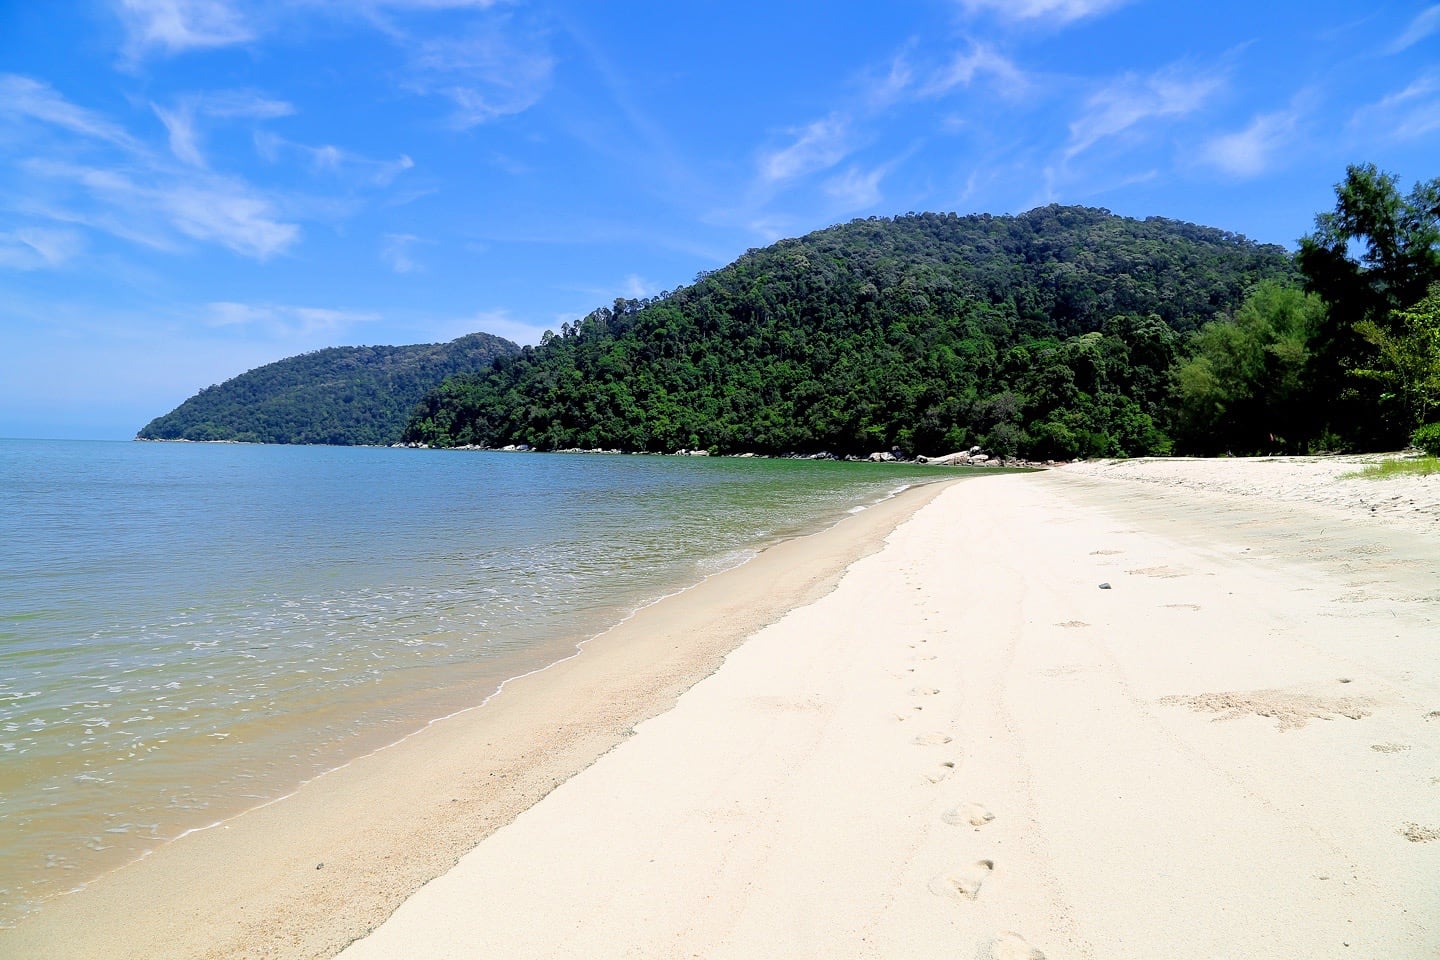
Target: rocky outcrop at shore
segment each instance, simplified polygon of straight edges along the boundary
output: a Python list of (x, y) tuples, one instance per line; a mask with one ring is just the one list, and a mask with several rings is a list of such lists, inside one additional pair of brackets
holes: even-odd
[[(955, 466), (1034, 469), (1064, 465), (1059, 462), (1051, 460), (1041, 462), (994, 456), (976, 446), (967, 450), (934, 457), (919, 455), (912, 459), (897, 449), (873, 452), (867, 456), (839, 455), (826, 451), (808, 454), (794, 453), (774, 456), (749, 452), (717, 455), (706, 449), (680, 449), (668, 454), (597, 448), (568, 448), (549, 452), (564, 454), (596, 454), (650, 456), (724, 457), (742, 459), (756, 458), (822, 460), (856, 462), (920, 464), (935, 466)], [(541, 452), (525, 444), (513, 444), (500, 447), (491, 447), (480, 445), (465, 445), (435, 449), (500, 452)], [(432, 449), (427, 443), (393, 443), (393, 449)]]

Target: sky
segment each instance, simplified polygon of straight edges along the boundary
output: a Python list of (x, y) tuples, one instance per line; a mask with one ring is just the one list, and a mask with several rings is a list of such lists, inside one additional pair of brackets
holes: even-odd
[(1373, 163), (1398, 177), (1403, 190), (1440, 175), (1440, 3), (1342, 0), (887, 0), (667, 0), (0, 0), (0, 437), (125, 439), (202, 388), (277, 359), (328, 346), (438, 342), (481, 330), (526, 343), (619, 297), (650, 297), (685, 285), (752, 248), (857, 218), (925, 211), (1012, 214), (1053, 202), (1197, 222), (1294, 248), (1353, 163)]

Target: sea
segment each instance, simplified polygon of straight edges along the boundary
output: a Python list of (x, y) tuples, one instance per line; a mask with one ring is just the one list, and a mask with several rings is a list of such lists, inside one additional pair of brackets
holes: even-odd
[(72, 891), (169, 841), (285, 796), (309, 779), (412, 733), (434, 719), (481, 703), (505, 681), (569, 656), (586, 640), (646, 605), (748, 559), (769, 544), (821, 528), (937, 474), (914, 465), (766, 459), (552, 454), (227, 444), (0, 440), (0, 926), (14, 925), (49, 898)]

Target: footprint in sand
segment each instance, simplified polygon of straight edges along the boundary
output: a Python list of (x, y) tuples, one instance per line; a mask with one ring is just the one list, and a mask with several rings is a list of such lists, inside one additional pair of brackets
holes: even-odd
[(1411, 842), (1418, 843), (1440, 840), (1440, 830), (1428, 827), (1412, 822), (1407, 822), (1400, 831), (1401, 835)]
[(1132, 569), (1124, 571), (1130, 575), (1146, 576), (1154, 578), (1167, 579), (1182, 577), (1186, 573), (1164, 565), (1158, 566)]
[(990, 944), (988, 954), (981, 954), (992, 960), (1045, 960), (1045, 954), (1028, 943), (1023, 936), (1012, 931), (1005, 931), (998, 934)]
[(968, 825), (977, 829), (991, 822), (994, 818), (994, 814), (981, 804), (973, 802), (966, 802), (953, 807), (942, 814), (942, 820), (948, 824), (958, 826)]
[(954, 772), (956, 765), (953, 761), (947, 761), (939, 764), (925, 773), (924, 777), (928, 782), (937, 784), (949, 778)]
[(978, 898), (981, 887), (995, 867), (993, 861), (987, 859), (977, 861), (972, 865), (958, 870), (948, 871), (937, 876), (929, 883), (929, 890), (937, 895), (972, 901)]
[(932, 732), (918, 735), (911, 742), (918, 746), (934, 746), (946, 744), (952, 742), (952, 737), (941, 732)]

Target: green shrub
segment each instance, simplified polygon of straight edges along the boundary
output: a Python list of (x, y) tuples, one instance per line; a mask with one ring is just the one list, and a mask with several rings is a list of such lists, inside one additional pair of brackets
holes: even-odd
[(1432, 457), (1440, 456), (1440, 423), (1431, 423), (1415, 430), (1411, 437), (1411, 444)]

